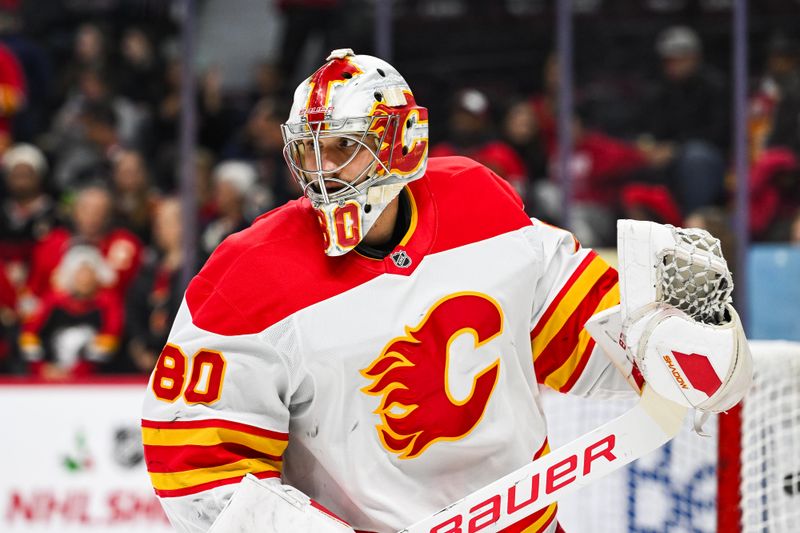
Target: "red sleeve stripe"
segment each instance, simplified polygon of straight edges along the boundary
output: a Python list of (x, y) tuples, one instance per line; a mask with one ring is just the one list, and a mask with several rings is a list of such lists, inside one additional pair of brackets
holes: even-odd
[[(161, 489), (155, 488), (155, 493), (160, 497), (164, 498), (185, 496), (194, 494), (222, 486), (239, 483), (245, 475), (240, 475), (204, 483), (199, 485), (176, 489)], [(251, 472), (256, 478), (260, 479), (275, 478), (280, 476), (280, 472), (269, 470), (262, 472)]]
[(561, 392), (567, 384), (575, 381), (585, 367), (595, 344), (588, 332), (583, 327), (588, 318), (600, 311), (619, 303), (619, 292), (616, 273), (610, 268), (603, 277), (596, 283), (595, 287), (551, 341), (538, 355), (534, 364), (538, 381)]
[(554, 383), (553, 388), (559, 392), (568, 393), (572, 388), (577, 380), (581, 375), (593, 351), (596, 343), (591, 337), (589, 341), (579, 357), (577, 364), (574, 369), (572, 369), (568, 378), (564, 384)]
[(531, 515), (501, 530), (501, 533), (542, 533), (550, 526), (555, 519), (558, 504), (554, 503), (547, 507), (538, 511)]
[[(545, 376), (559, 368), (574, 349), (578, 341), (578, 336), (587, 320), (594, 314), (602, 309), (599, 305), (613, 290), (617, 283), (617, 275), (614, 269), (606, 267), (605, 271), (590, 285), (582, 287), (581, 292), (573, 294), (570, 302), (564, 302), (564, 309), (543, 329), (541, 335), (533, 339), (532, 343), (533, 357), (538, 373)], [(618, 290), (615, 290), (616, 300), (618, 304)], [(565, 309), (569, 304), (572, 309)]]
[(232, 443), (224, 443), (219, 445), (205, 446), (194, 445), (182, 446), (162, 446), (144, 445), (144, 451), (148, 472), (153, 473), (171, 473), (203, 468), (211, 468), (240, 461), (244, 459), (260, 459), (273, 462), (278, 462), (282, 460), (281, 456), (269, 455), (240, 444)]
[(202, 468), (170, 473), (150, 473), (151, 483), (156, 490), (177, 490), (201, 486), (205, 486), (209, 483), (213, 483), (233, 477), (242, 477), (248, 473), (261, 473), (269, 471), (280, 473), (281, 469), (281, 462), (263, 459), (245, 459), (211, 468)]
[(182, 421), (155, 421), (142, 419), (142, 428), (163, 429), (186, 429), (209, 428), (224, 428), (276, 440), (283, 440), (288, 441), (288, 433), (273, 431), (242, 423), (219, 419), (186, 420)]
[(596, 252), (591, 249), (585, 258), (581, 262), (564, 285), (550, 304), (546, 311), (538, 321), (531, 333), (531, 339), (538, 337), (553, 315), (556, 311), (567, 293), (582, 275), (596, 257), (598, 257)]
[(541, 351), (555, 338), (565, 324), (575, 315), (577, 310), (584, 302), (588, 295), (592, 295), (596, 289), (597, 282), (610, 270), (616, 273), (601, 257), (595, 256), (580, 276), (576, 279), (557, 306), (552, 313), (545, 323), (540, 326), (541, 320), (537, 324), (538, 334), (532, 339), (534, 350), (534, 362), (541, 355)]

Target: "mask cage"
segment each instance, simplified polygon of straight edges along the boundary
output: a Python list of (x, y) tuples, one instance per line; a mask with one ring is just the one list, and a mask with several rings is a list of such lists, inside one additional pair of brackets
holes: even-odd
[[(379, 154), (384, 146), (395, 146), (399, 116), (393, 115), (377, 115), (340, 120), (334, 119), (282, 125), (282, 132), (285, 143), (283, 154), (292, 175), (300, 186), (303, 192), (315, 205), (346, 201), (360, 195), (377, 182), (389, 176), (392, 166), (393, 150), (389, 149), (385, 160), (381, 160)], [(345, 138), (356, 143), (355, 149), (345, 160), (334, 168), (322, 169), (322, 155), (320, 140), (327, 138)], [(339, 173), (354, 161), (362, 149), (371, 155), (370, 161), (351, 180), (347, 181), (338, 177)], [(309, 167), (309, 156), (313, 158), (313, 167)], [(312, 143), (310, 150), (307, 143), (310, 139)]]

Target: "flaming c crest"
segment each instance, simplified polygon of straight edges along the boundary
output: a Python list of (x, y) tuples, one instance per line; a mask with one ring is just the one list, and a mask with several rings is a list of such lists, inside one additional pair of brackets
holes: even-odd
[(498, 379), (500, 362), (499, 358), (473, 376), (472, 389), (464, 400), (453, 399), (448, 382), (451, 343), (461, 335), (467, 333), (472, 335), (475, 348), (484, 345), (503, 332), (503, 315), (499, 304), (487, 295), (467, 292), (450, 295), (436, 303), (415, 328), (406, 327), (405, 335), (391, 340), (376, 359), (360, 373), (372, 383), (361, 390), (367, 394), (381, 397), (381, 403), (375, 411), (382, 421), (375, 427), (385, 448), (405, 459), (417, 457), (431, 444), (440, 440), (457, 440), (467, 435), (481, 420)]

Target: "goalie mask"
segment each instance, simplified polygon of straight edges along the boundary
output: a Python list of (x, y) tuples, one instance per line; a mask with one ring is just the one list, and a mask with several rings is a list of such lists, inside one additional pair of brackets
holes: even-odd
[(289, 119), (281, 126), (285, 143), (283, 153), (291, 173), (316, 211), (323, 231), (326, 255), (335, 256), (342, 255), (354, 248), (368, 232), (385, 208), (400, 192), (405, 184), (422, 176), (426, 167), (428, 148), (427, 108), (417, 106), (407, 83), (391, 65), (375, 57), (355, 54), (349, 49), (333, 50), (323, 65), (296, 89)]

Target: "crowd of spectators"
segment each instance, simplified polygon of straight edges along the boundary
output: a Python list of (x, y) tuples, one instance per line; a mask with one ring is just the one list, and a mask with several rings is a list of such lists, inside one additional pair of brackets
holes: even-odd
[[(181, 65), (175, 24), (106, 23), (66, 18), (55, 38), (33, 37), (20, 22), (19, 1), (0, 5), (0, 191), (0, 372), (33, 375), (55, 380), (103, 372), (149, 373), (161, 349), (182, 297), (183, 227), (177, 184)], [(635, 112), (625, 112), (625, 129), (603, 119), (608, 99), (597, 101), (595, 89), (578, 82), (572, 127), (574, 150), (569, 165), (574, 202), (569, 225), (586, 246), (612, 246), (615, 219), (622, 216), (709, 227), (726, 234), (733, 180), (731, 168), (730, 85), (723, 70), (704, 59), (704, 44), (696, 31), (684, 25), (666, 25), (650, 44), (660, 60), (658, 74), (616, 100), (636, 99)], [(307, 2), (286, 0), (278, 3), (287, 22), (283, 53), (257, 66), (247, 90), (227, 91), (221, 68), (213, 65), (198, 72), (198, 143), (194, 163), (199, 228), (197, 269), (225, 236), (244, 228), (258, 215), (299, 195), (283, 162), (280, 128), (290, 103), (293, 51), (309, 40), (303, 29), (322, 32), (325, 45), (341, 46), (329, 27), (341, 7), (338, 1)], [(557, 107), (560, 83), (555, 54), (546, 57), (536, 90), (510, 85), (489, 85), (468, 77), (451, 79), (444, 99), (431, 102), (432, 156), (462, 154), (477, 159), (508, 180), (522, 196), (531, 215), (558, 224), (565, 224), (558, 166)], [(750, 97), (751, 231), (755, 239), (800, 241), (800, 46), (793, 36), (776, 32), (770, 40)], [(318, 13), (330, 14), (323, 25)]]

